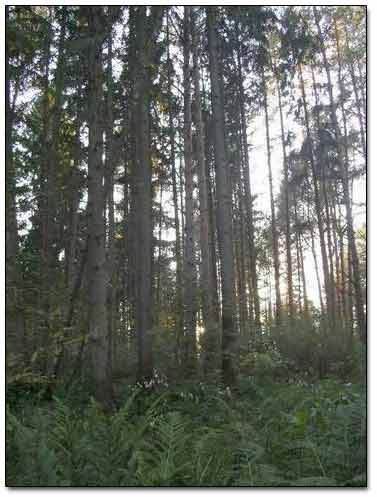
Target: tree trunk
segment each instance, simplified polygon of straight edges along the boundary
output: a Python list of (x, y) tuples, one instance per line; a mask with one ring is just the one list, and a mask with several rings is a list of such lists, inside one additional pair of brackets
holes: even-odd
[(314, 230), (311, 226), (310, 230), (311, 240), (311, 247), (314, 263), (316, 278), (318, 289), (319, 298), (321, 313), (323, 316), (325, 311), (324, 307), (322, 295), (322, 289), (318, 264), (317, 254), (315, 246), (314, 231)]
[[(10, 100), (10, 78), (9, 55), (8, 38), (6, 35), (6, 65), (5, 90), (6, 124), (5, 141), (6, 163), (6, 183), (5, 187), (6, 203), (6, 215), (5, 213), (6, 232), (6, 338), (12, 340), (12, 349), (22, 354), (25, 352), (24, 347), (24, 321), (22, 307), (22, 297), (19, 292), (20, 274), (17, 265), (17, 259), (19, 248), (18, 229), (16, 203), (16, 185), (15, 170), (13, 158), (13, 139), (12, 134), (14, 119), (14, 108), (16, 97), (13, 98), (14, 104), (12, 107)], [(9, 18), (9, 6), (6, 6), (6, 26), (8, 26)]]
[[(352, 263), (353, 281), (355, 293), (356, 314), (360, 338), (362, 343), (366, 344), (366, 330), (363, 300), (360, 279), (359, 263), (353, 227), (352, 209), (349, 191), (348, 176), (348, 165), (345, 158), (346, 151), (342, 150), (340, 129), (337, 122), (335, 101), (334, 99), (330, 68), (327, 57), (322, 31), (320, 26), (319, 17), (316, 7), (313, 7), (323, 61), (327, 77), (327, 87), (330, 101), (331, 117), (334, 130), (341, 175), (345, 206), (346, 210), (347, 229), (352, 259)], [(344, 148), (347, 149), (347, 144)]]
[[(263, 96), (265, 119), (266, 146), (267, 150), (268, 173), (269, 183), (270, 208), (271, 212), (272, 245), (273, 253), (273, 260), (275, 284), (276, 310), (276, 321), (279, 325), (281, 321), (281, 305), (280, 282), (280, 267), (279, 254), (278, 237), (276, 224), (275, 207), (273, 189), (272, 169), (271, 162), (271, 147), (270, 142), (269, 119), (268, 109), (267, 92), (265, 75), (263, 70)], [(293, 276), (291, 274), (288, 279)]]
[(102, 105), (103, 97), (102, 45), (103, 41), (103, 7), (82, 7), (88, 20), (88, 26), (91, 39), (88, 56), (89, 64), (88, 86), (89, 136), (88, 167), (88, 292), (89, 314), (89, 350), (91, 362), (91, 372), (94, 384), (95, 395), (98, 400), (106, 404), (110, 404), (112, 400), (112, 387), (108, 369), (108, 327), (106, 303), (107, 291), (107, 277), (105, 267), (105, 230), (103, 204), (104, 193), (103, 182), (104, 171), (102, 159), (102, 130), (99, 118), (98, 107)]
[[(255, 331), (260, 329), (261, 325), (260, 316), (260, 306), (258, 286), (258, 280), (256, 266), (256, 254), (254, 234), (254, 225), (253, 204), (251, 195), (250, 176), (250, 167), (247, 134), (247, 129), (245, 111), (245, 98), (243, 84), (242, 64), (240, 44), (238, 44), (237, 51), (238, 79), (238, 88), (240, 96), (241, 137), (243, 162), (242, 160), (243, 169), (244, 185), (246, 200), (247, 232), (248, 235), (249, 249), (250, 275), (251, 283), (250, 287), (252, 291), (253, 301)], [(239, 31), (237, 37), (239, 41)]]
[(170, 44), (169, 21), (169, 11), (167, 10), (166, 26), (168, 69), (168, 96), (169, 118), (169, 131), (170, 153), (170, 161), (172, 181), (174, 213), (175, 241), (176, 275), (176, 299), (175, 322), (176, 346), (175, 356), (178, 365), (180, 361), (180, 351), (183, 334), (183, 305), (182, 290), (183, 286), (182, 281), (182, 263), (181, 240), (179, 216), (177, 182), (175, 146), (175, 131), (173, 117), (172, 82), (172, 62), (170, 58)]
[(207, 373), (214, 369), (216, 365), (217, 347), (218, 339), (217, 335), (218, 323), (216, 308), (216, 293), (213, 285), (216, 279), (213, 273), (214, 266), (212, 260), (212, 254), (210, 248), (211, 242), (210, 238), (209, 201), (209, 186), (207, 180), (207, 166), (205, 158), (204, 130), (203, 125), (201, 105), (200, 78), (199, 69), (198, 38), (197, 27), (192, 15), (192, 36), (194, 95), (193, 117), (196, 129), (196, 142), (199, 188), (200, 230), (201, 263), (200, 270), (201, 293), (202, 295), (202, 307), (204, 326), (204, 349), (203, 362), (204, 372)]
[(326, 303), (327, 316), (330, 328), (330, 329), (334, 329), (335, 321), (334, 303), (331, 297), (330, 283), (328, 261), (327, 257), (323, 223), (321, 202), (317, 174), (314, 160), (313, 145), (309, 121), (309, 117), (306, 100), (306, 95), (301, 65), (300, 63), (299, 68), (300, 83), (304, 110), (304, 114), (306, 133), (309, 149), (309, 158), (311, 169), (313, 182), (315, 206), (316, 213), (319, 233), (323, 270), (325, 283)]
[(105, 170), (105, 210), (107, 206), (108, 230), (107, 259), (108, 285), (107, 292), (107, 311), (108, 333), (108, 362), (109, 376), (112, 377), (113, 341), (115, 322), (115, 316), (116, 312), (115, 305), (116, 277), (115, 269), (116, 265), (115, 242), (114, 181), (115, 160), (114, 153), (114, 144), (113, 127), (114, 123), (113, 112), (113, 100), (112, 49), (112, 26), (110, 26), (108, 36), (107, 75), (106, 73), (107, 83), (106, 114), (106, 147)]
[(186, 371), (192, 373), (195, 368), (196, 360), (196, 285), (194, 239), (194, 228), (193, 224), (194, 218), (193, 181), (192, 137), (191, 94), (191, 66), (190, 61), (191, 45), (190, 26), (191, 8), (187, 6), (184, 9), (184, 66), (183, 70), (184, 88), (184, 151), (185, 173), (185, 239), (184, 262), (184, 320), (185, 324), (184, 329), (184, 360)]
[(211, 90), (212, 109), (214, 120), (216, 176), (216, 194), (217, 206), (216, 210), (221, 267), (222, 311), (222, 321), (223, 333), (222, 340), (223, 362), (223, 378), (225, 383), (230, 385), (236, 383), (238, 368), (238, 338), (234, 318), (234, 269), (232, 223), (232, 195), (226, 155), (225, 139), (224, 108), (222, 97), (222, 82), (220, 78), (218, 36), (216, 26), (216, 9), (212, 7), (207, 7), (207, 23), (209, 47)]
[(275, 74), (276, 84), (278, 96), (281, 141), (283, 154), (284, 176), (284, 197), (285, 219), (285, 240), (287, 264), (287, 277), (288, 303), (289, 315), (292, 317), (295, 311), (294, 306), (293, 285), (292, 278), (292, 266), (291, 243), (290, 215), (289, 210), (289, 185), (288, 164), (285, 139), (284, 132), (285, 128), (284, 123), (282, 108), (280, 85), (276, 70), (273, 64), (273, 70)]
[(135, 155), (133, 163), (133, 197), (135, 241), (134, 248), (136, 274), (135, 289), (135, 307), (136, 329), (138, 340), (138, 373), (141, 381), (150, 381), (153, 375), (152, 335), (153, 329), (152, 304), (152, 267), (153, 251), (152, 188), (152, 177), (150, 143), (150, 106), (152, 81), (151, 80), (150, 68), (155, 62), (156, 37), (162, 22), (162, 8), (152, 6), (150, 15), (146, 16), (146, 6), (134, 6), (131, 11), (135, 21), (135, 42), (136, 46), (135, 73), (132, 101), (133, 110), (131, 130), (134, 134), (135, 148)]

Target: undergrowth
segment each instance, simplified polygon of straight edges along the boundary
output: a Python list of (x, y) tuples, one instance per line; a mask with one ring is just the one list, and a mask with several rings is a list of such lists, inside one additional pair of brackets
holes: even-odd
[(201, 384), (161, 386), (157, 392), (146, 392), (137, 386), (123, 385), (119, 407), (112, 413), (105, 412), (94, 400), (76, 402), (74, 395), (64, 400), (55, 396), (52, 402), (17, 401), (13, 396), (8, 396), (6, 424), (6, 468), (7, 486), (366, 486), (366, 424), (365, 395), (360, 387), (333, 380), (316, 381), (313, 385), (302, 381), (291, 384), (258, 384), (250, 379), (242, 378), (238, 390), (230, 391), (216, 385)]

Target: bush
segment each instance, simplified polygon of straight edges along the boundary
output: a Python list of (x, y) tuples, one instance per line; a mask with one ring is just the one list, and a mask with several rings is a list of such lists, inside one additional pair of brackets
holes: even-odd
[(350, 352), (345, 329), (341, 325), (330, 332), (326, 322), (314, 319), (296, 318), (285, 322), (279, 326), (272, 327), (271, 333), (278, 349), (282, 357), (290, 368), (295, 367), (300, 371), (315, 372), (322, 378), (331, 373), (339, 373), (343, 377), (354, 374), (355, 367), (359, 362), (356, 348)]

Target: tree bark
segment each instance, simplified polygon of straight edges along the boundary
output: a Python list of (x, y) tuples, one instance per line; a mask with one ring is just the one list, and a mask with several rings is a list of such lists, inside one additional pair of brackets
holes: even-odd
[(153, 331), (152, 298), (153, 221), (152, 216), (152, 176), (150, 142), (150, 111), (151, 89), (152, 84), (150, 69), (156, 62), (155, 58), (156, 40), (162, 21), (163, 10), (159, 7), (151, 7), (151, 14), (147, 17), (145, 6), (133, 6), (132, 11), (135, 21), (135, 41), (136, 49), (134, 85), (132, 99), (132, 125), (131, 129), (134, 134), (135, 146), (135, 155), (133, 163), (133, 197), (135, 240), (134, 250), (136, 274), (135, 288), (136, 292), (135, 301), (136, 330), (138, 339), (138, 373), (141, 381), (151, 381), (153, 374), (152, 336)]
[(176, 165), (175, 142), (175, 132), (173, 116), (172, 81), (172, 62), (170, 58), (170, 43), (169, 20), (169, 12), (167, 9), (166, 18), (167, 56), (168, 60), (168, 97), (169, 119), (170, 164), (171, 170), (174, 212), (175, 242), (176, 274), (176, 295), (175, 318), (176, 349), (175, 352), (177, 365), (180, 361), (180, 351), (183, 334), (183, 305), (182, 290), (183, 286), (182, 281), (182, 261), (181, 240), (179, 216), (178, 198)]
[[(265, 126), (266, 140), (267, 158), (268, 168), (269, 188), (271, 219), (273, 263), (274, 268), (276, 308), (276, 320), (277, 324), (281, 324), (281, 304), (280, 281), (280, 265), (279, 254), (278, 237), (276, 224), (275, 207), (273, 188), (272, 170), (271, 161), (271, 149), (270, 140), (269, 121), (268, 106), (266, 82), (264, 71), (262, 71), (263, 75), (262, 74), (263, 82), (262, 80), (263, 90), (263, 101), (265, 117)], [(288, 278), (292, 278), (292, 274)]]
[(237, 381), (238, 367), (238, 338), (234, 318), (234, 270), (233, 247), (232, 218), (232, 195), (226, 155), (224, 113), (224, 107), (222, 99), (222, 79), (220, 78), (218, 36), (217, 29), (216, 8), (207, 7), (207, 25), (209, 46), (211, 93), (212, 110), (214, 119), (215, 143), (216, 183), (216, 197), (217, 205), (216, 209), (219, 247), (221, 266), (222, 312), (222, 324), (223, 332), (222, 341), (223, 363), (223, 379), (226, 384), (233, 384)]
[(196, 131), (196, 141), (199, 187), (200, 231), (201, 263), (200, 270), (201, 296), (202, 307), (204, 326), (204, 345), (203, 364), (204, 372), (208, 373), (214, 369), (216, 365), (217, 347), (218, 339), (217, 335), (218, 323), (216, 308), (216, 293), (213, 285), (216, 279), (213, 273), (214, 269), (210, 247), (211, 242), (210, 238), (209, 199), (209, 187), (207, 179), (207, 166), (205, 158), (205, 153), (204, 132), (201, 105), (201, 100), (198, 47), (199, 43), (196, 22), (192, 14), (192, 40), (193, 62), (194, 96), (193, 115)]
[(106, 262), (105, 253), (105, 229), (103, 205), (104, 192), (103, 183), (104, 170), (102, 159), (102, 128), (99, 119), (98, 107), (103, 103), (103, 71), (102, 67), (103, 19), (103, 7), (82, 7), (87, 17), (89, 33), (91, 39), (88, 56), (89, 64), (88, 86), (89, 136), (88, 167), (88, 292), (89, 314), (89, 351), (91, 362), (91, 370), (96, 398), (101, 402), (109, 405), (112, 401), (112, 387), (108, 369), (108, 327), (106, 301), (107, 293), (107, 277), (105, 267)]
[(295, 314), (292, 276), (291, 236), (289, 202), (289, 179), (288, 162), (284, 132), (285, 128), (282, 107), (281, 95), (279, 79), (277, 76), (277, 72), (275, 66), (271, 63), (275, 75), (278, 98), (280, 125), (280, 131), (283, 155), (284, 175), (284, 197), (285, 219), (285, 240), (287, 264), (287, 276), (288, 304), (289, 314), (291, 317)]
[(184, 360), (186, 371), (192, 373), (196, 366), (196, 271), (194, 245), (194, 229), (193, 172), (192, 147), (192, 126), (191, 103), (191, 66), (190, 62), (191, 48), (190, 22), (191, 14), (191, 8), (185, 5), (184, 12), (184, 23), (183, 27), (184, 43), (183, 49), (184, 53), (184, 65), (183, 69), (184, 89), (184, 151), (185, 173), (185, 239), (184, 262), (184, 320), (185, 324), (184, 329)]
[(105, 209), (107, 208), (108, 239), (107, 244), (107, 271), (108, 277), (107, 300), (108, 342), (108, 360), (107, 365), (109, 372), (109, 376), (112, 377), (113, 348), (113, 340), (115, 324), (115, 318), (116, 310), (115, 305), (116, 275), (115, 270), (116, 264), (115, 241), (115, 217), (114, 194), (114, 180), (115, 164), (113, 127), (114, 123), (113, 110), (113, 86), (112, 63), (113, 54), (112, 47), (112, 25), (110, 25), (107, 42), (108, 48), (106, 79), (107, 92), (106, 103), (106, 127), (105, 132), (106, 136), (105, 177)]
[[(6, 49), (5, 100), (6, 122), (5, 141), (6, 163), (6, 183), (5, 187), (6, 203), (6, 291), (6, 337), (11, 339), (15, 346), (16, 352), (24, 353), (24, 321), (22, 307), (22, 297), (19, 292), (20, 280), (20, 275), (17, 265), (17, 260), (19, 248), (18, 225), (17, 219), (16, 196), (16, 187), (15, 168), (13, 158), (13, 128), (15, 108), (11, 105), (10, 84), (10, 68), (8, 38), (6, 35)], [(9, 18), (9, 6), (6, 6), (6, 26), (8, 26)]]

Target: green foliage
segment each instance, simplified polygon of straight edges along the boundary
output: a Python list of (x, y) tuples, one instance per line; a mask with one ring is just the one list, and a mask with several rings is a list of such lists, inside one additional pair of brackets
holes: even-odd
[(335, 374), (342, 378), (357, 376), (361, 357), (361, 353), (357, 345), (350, 349), (350, 331), (340, 325), (330, 332), (325, 316), (320, 319), (298, 317), (271, 328), (271, 334), (283, 361), (290, 371), (303, 372), (322, 377)]
[[(57, 398), (47, 405), (30, 403), (27, 407), (12, 403), (7, 409), (6, 429), (7, 439), (7, 484), (13, 486), (51, 485), (64, 486), (339, 486), (366, 486), (366, 422), (365, 395), (359, 386), (330, 380), (308, 384), (301, 381), (291, 384), (256, 383), (254, 379), (243, 377), (238, 390), (231, 391), (215, 384), (161, 385), (159, 393), (147, 392), (140, 386), (126, 386), (123, 392), (126, 398), (114, 413), (105, 412), (97, 402), (91, 400), (85, 404), (74, 402), (73, 396), (70, 405)], [(270, 367), (270, 360), (262, 355), (262, 365)]]

